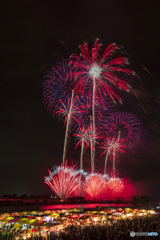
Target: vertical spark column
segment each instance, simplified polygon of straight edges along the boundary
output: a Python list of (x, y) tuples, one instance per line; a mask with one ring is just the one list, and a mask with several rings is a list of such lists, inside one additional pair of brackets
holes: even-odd
[[(80, 170), (84, 169), (83, 168), (83, 156), (84, 148), (85, 142), (84, 144), (84, 139), (82, 139), (81, 153), (80, 158)], [(79, 184), (80, 196), (82, 193), (82, 184), (81, 183), (82, 171), (80, 171)]]
[[(115, 155), (116, 151), (114, 146), (113, 151), (113, 173), (115, 177)], [(118, 142), (120, 139), (121, 131), (119, 129), (118, 136)]]
[(81, 153), (80, 158), (80, 170), (84, 169), (83, 168), (83, 159), (84, 145), (84, 139), (82, 139)]
[(70, 113), (72, 106), (72, 104), (74, 96), (74, 90), (72, 90), (72, 92), (70, 104), (69, 110), (67, 118), (66, 130), (65, 135), (64, 145), (63, 154), (63, 165), (64, 167), (66, 156), (66, 150), (67, 144), (68, 134), (69, 126), (71, 121), (70, 117)]
[(104, 174), (106, 174), (107, 161), (108, 160), (109, 150), (108, 150), (106, 155), (105, 162), (104, 170)]
[(113, 175), (115, 178), (115, 148), (113, 148)]
[[(93, 162), (93, 144), (92, 137), (90, 138), (91, 148), (91, 172), (92, 174), (92, 170), (93, 166), (92, 168)], [(92, 136), (93, 129), (92, 116), (90, 116), (90, 133)]]
[(92, 163), (92, 167), (91, 172), (94, 173), (94, 167), (95, 153), (95, 92), (96, 88), (95, 77), (95, 73), (94, 71), (93, 78), (93, 92), (92, 107), (93, 122), (93, 132), (92, 130), (93, 134), (93, 153), (92, 158), (93, 156)]

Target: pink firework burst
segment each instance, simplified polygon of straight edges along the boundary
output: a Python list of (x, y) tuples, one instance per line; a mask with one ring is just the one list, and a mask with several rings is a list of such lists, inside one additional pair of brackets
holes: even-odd
[(96, 199), (100, 194), (104, 188), (105, 186), (105, 181), (104, 177), (101, 176), (103, 175), (97, 174), (92, 174), (86, 179), (86, 183), (84, 189), (87, 194), (92, 198), (94, 199), (94, 198)]
[[(75, 76), (77, 76), (79, 80), (78, 85), (82, 91), (83, 94), (87, 94), (89, 96), (92, 92), (92, 122), (93, 132), (95, 132), (95, 102), (101, 103), (105, 101), (103, 101), (105, 94), (108, 94), (110, 98), (114, 101), (116, 99), (120, 100), (119, 96), (113, 88), (114, 87), (125, 90), (125, 91), (129, 90), (130, 85), (119, 77), (120, 72), (122, 74), (128, 75), (133, 73), (133, 71), (124, 68), (128, 61), (125, 57), (114, 58), (114, 52), (119, 49), (115, 44), (111, 44), (104, 52), (100, 58), (99, 52), (101, 49), (101, 44), (97, 38), (94, 44), (94, 46), (91, 50), (91, 57), (88, 49), (87, 43), (80, 45), (80, 51), (81, 49), (80, 57), (76, 54), (72, 54), (72, 58), (71, 63), (76, 71), (75, 72)], [(92, 172), (94, 172), (95, 145), (95, 139), (93, 143), (92, 160), (93, 164), (92, 165)]]
[(83, 157), (84, 147), (86, 152), (87, 147), (90, 147), (91, 149), (91, 172), (93, 172), (93, 168), (94, 168), (93, 164), (94, 164), (92, 156), (93, 144), (94, 143), (98, 143), (98, 139), (100, 139), (101, 138), (100, 133), (99, 131), (98, 133), (97, 127), (93, 132), (92, 128), (92, 126), (93, 125), (89, 126), (86, 130), (84, 126), (82, 128), (80, 127), (77, 133), (72, 135), (76, 136), (76, 138), (78, 141), (75, 147), (75, 150), (79, 144), (81, 146), (81, 150), (80, 165), (80, 169), (84, 168), (83, 167)]
[(90, 147), (91, 133), (90, 127), (89, 126), (86, 130), (85, 128), (84, 125), (83, 127), (79, 129), (77, 133), (73, 134), (73, 136), (75, 136), (78, 141), (75, 147), (76, 150), (79, 144), (81, 147), (84, 142), (86, 145), (85, 149), (86, 151), (87, 147)]
[(122, 141), (113, 137), (114, 138), (109, 138), (104, 142), (101, 143), (101, 148), (104, 150), (101, 155), (106, 154), (104, 170), (104, 174), (106, 174), (107, 162), (108, 158), (112, 156), (111, 155), (113, 156), (113, 171), (115, 175), (115, 159), (117, 160), (116, 156), (116, 152), (118, 151), (121, 152), (125, 152), (124, 149), (125, 147), (123, 143), (125, 141)]
[(139, 146), (141, 146), (145, 138), (145, 131), (142, 122), (133, 114), (128, 112), (122, 111), (116, 111), (110, 115), (102, 122), (101, 127), (106, 130), (106, 134), (110, 137), (111, 136), (113, 136), (120, 140), (123, 140), (125, 144), (125, 149), (129, 151), (133, 151), (134, 149), (138, 149)]
[(113, 197), (115, 198), (119, 197), (124, 188), (124, 185), (122, 179), (114, 177), (116, 176), (114, 175), (108, 180), (107, 184), (107, 188), (110, 192)]
[(80, 165), (80, 168), (82, 171), (83, 167), (83, 161), (84, 147), (86, 151), (87, 147), (91, 147), (90, 145), (91, 137), (90, 128), (89, 126), (86, 130), (84, 127), (83, 125), (83, 127), (79, 129), (79, 130), (76, 134), (72, 134), (77, 137), (76, 138), (78, 141), (75, 147), (76, 150), (77, 148), (77, 146), (80, 145), (81, 147)]
[(95, 141), (98, 145), (98, 139), (103, 138), (99, 135), (102, 133), (98, 132), (98, 128), (95, 128), (95, 131), (92, 130), (92, 125), (88, 127), (86, 130), (84, 126), (79, 128), (79, 129), (76, 134), (74, 134), (72, 135), (77, 137), (76, 138), (78, 141), (75, 148), (75, 150), (80, 143), (81, 147), (83, 142), (86, 144), (86, 148), (88, 147), (92, 148), (92, 142)]
[(59, 198), (68, 198), (79, 186), (79, 172), (77, 171), (75, 171), (75, 166), (71, 167), (67, 166), (67, 160), (64, 165), (62, 164), (58, 167), (52, 172), (48, 170), (49, 171), (49, 175), (48, 177), (44, 177), (45, 179), (45, 183), (56, 193)]
[(90, 56), (87, 43), (79, 46), (81, 52), (80, 57), (76, 54), (72, 54), (72, 59), (71, 63), (77, 71), (76, 70), (76, 75), (80, 76), (78, 85), (79, 84), (85, 92), (86, 87), (90, 85), (90, 91), (93, 86), (95, 79), (96, 90), (96, 94), (98, 91), (98, 95), (101, 99), (103, 93), (107, 93), (112, 100), (116, 99), (120, 100), (120, 98), (113, 88), (114, 87), (125, 90), (125, 91), (129, 90), (130, 86), (129, 84), (119, 77), (120, 73), (127, 75), (135, 74), (132, 70), (126, 69), (124, 68), (128, 63), (128, 59), (125, 57), (120, 57), (114, 58), (114, 53), (121, 48), (112, 43), (108, 46), (100, 58), (100, 52), (102, 44), (99, 41), (99, 39), (95, 39), (94, 47), (91, 50), (91, 54)]
[[(65, 118), (64, 124), (66, 125), (66, 130), (64, 143), (63, 156), (63, 165), (66, 159), (66, 155), (67, 141), (69, 132), (69, 128), (71, 125), (74, 126), (80, 125), (80, 123), (77, 116), (82, 110), (82, 108), (80, 108), (79, 101), (77, 101), (78, 96), (74, 98), (74, 90), (72, 90), (71, 102), (70, 100), (69, 100), (68, 99), (68, 104), (64, 104), (60, 99), (61, 107), (56, 113), (60, 115)], [(69, 101), (70, 101), (70, 105), (69, 102)]]
[(77, 115), (81, 113), (79, 112), (82, 112), (82, 108), (79, 107), (81, 106), (79, 106), (77, 101), (77, 97), (75, 97), (71, 102), (71, 104), (67, 103), (69, 104), (66, 105), (60, 100), (61, 105), (59, 109), (59, 110), (55, 113), (60, 115), (64, 118), (64, 122), (65, 126), (68, 120), (71, 124), (71, 120), (73, 122), (77, 122), (79, 125), (80, 123), (78, 120), (78, 119)]

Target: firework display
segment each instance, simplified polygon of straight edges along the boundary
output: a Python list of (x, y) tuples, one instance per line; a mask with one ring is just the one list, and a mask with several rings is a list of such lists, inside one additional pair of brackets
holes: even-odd
[[(116, 178), (115, 163), (117, 159), (117, 153), (120, 152), (124, 154), (127, 151), (137, 150), (142, 144), (145, 137), (145, 131), (142, 123), (134, 114), (124, 111), (120, 111), (115, 103), (118, 101), (122, 103), (121, 98), (120, 90), (129, 92), (130, 88), (129, 79), (135, 73), (131, 70), (126, 68), (128, 61), (124, 56), (118, 56), (119, 52), (122, 54), (120, 47), (114, 44), (110, 44), (100, 56), (100, 53), (102, 45), (97, 38), (90, 52), (87, 43), (80, 45), (80, 57), (76, 54), (72, 54), (70, 58), (57, 63), (55, 67), (53, 66), (51, 71), (47, 72), (46, 79), (43, 86), (43, 98), (44, 104), (47, 109), (54, 116), (56, 113), (64, 122), (66, 129), (64, 144), (62, 165), (53, 171), (49, 171), (49, 176), (45, 178), (45, 183), (61, 198), (66, 198), (79, 190), (82, 194), (82, 190), (92, 198), (97, 198), (104, 190), (111, 192), (113, 197), (120, 195), (124, 187), (123, 180), (117, 177)], [(75, 166), (73, 167), (67, 166), (67, 152), (66, 152), (69, 134), (69, 128), (77, 142), (75, 148), (81, 147), (80, 160), (80, 170), (75, 170)], [(104, 169), (104, 174), (95, 173), (95, 158), (101, 150), (101, 156), (105, 154)], [(90, 152), (91, 166), (90, 171), (84, 173), (84, 152), (90, 147)], [(109, 179), (107, 171), (108, 158), (113, 159), (113, 175)]]
[(67, 166), (67, 162), (65, 162), (64, 166), (63, 164), (55, 170), (53, 172), (49, 171), (49, 176), (47, 177), (45, 177), (45, 183), (56, 193), (58, 197), (62, 198), (66, 198), (79, 187), (79, 174), (76, 170), (75, 172), (75, 166), (71, 167), (69, 167)]
[[(54, 115), (56, 113), (58, 113), (62, 115), (62, 116), (66, 116), (65, 120), (66, 126), (66, 130), (64, 143), (63, 158), (63, 165), (66, 159), (66, 153), (68, 134), (69, 126), (71, 122), (71, 117), (75, 116), (75, 113), (79, 110), (75, 107), (75, 98), (74, 100), (78, 87), (77, 89), (78, 78), (74, 76), (74, 71), (69, 64), (69, 60), (66, 59), (61, 62), (58, 62), (56, 67), (52, 67), (52, 70), (48, 72), (46, 76), (45, 75), (46, 81), (44, 82), (43, 89), (43, 97), (45, 106), (47, 106), (47, 110)], [(75, 117), (73, 118), (75, 121)]]
[(124, 147), (123, 142), (118, 139), (117, 140), (114, 136), (113, 138), (109, 139), (111, 138), (108, 139), (104, 142), (102, 142), (101, 148), (104, 150), (101, 155), (106, 154), (105, 163), (104, 170), (104, 174), (106, 174), (106, 171), (108, 156), (109, 158), (112, 153), (113, 157), (113, 171), (115, 176), (115, 157), (116, 151), (125, 152), (124, 149)]
[(73, 93), (76, 92), (77, 94), (77, 90), (78, 78), (74, 77), (74, 73), (73, 68), (69, 65), (70, 61), (66, 59), (61, 61), (63, 62), (58, 62), (56, 66), (55, 67), (53, 66), (51, 71), (48, 71), (46, 76), (45, 77), (45, 81), (43, 85), (43, 101), (46, 108), (47, 106), (47, 110), (54, 115), (58, 109), (62, 106), (60, 100), (62, 101), (64, 105), (69, 107), (71, 102), (71, 100), (73, 97)]
[(91, 147), (90, 140), (91, 142), (91, 130), (89, 126), (86, 130), (83, 126), (82, 128), (79, 129), (78, 133), (72, 135), (75, 135), (78, 140), (77, 145), (76, 143), (75, 150), (77, 147), (79, 143), (81, 145), (81, 149), (80, 164), (80, 169), (83, 169), (83, 158), (84, 148), (86, 151), (87, 147)]
[[(119, 89), (122, 89), (126, 91), (130, 88), (129, 84), (120, 78), (117, 73), (122, 73), (128, 75), (132, 74), (133, 71), (124, 68), (128, 61), (125, 57), (114, 58), (114, 52), (120, 48), (114, 44), (109, 45), (107, 49), (104, 52), (100, 58), (100, 52), (102, 44), (99, 41), (99, 39), (95, 39), (94, 47), (91, 50), (91, 54), (90, 56), (89, 51), (87, 43), (80, 45), (80, 57), (76, 54), (72, 54), (71, 62), (76, 70), (76, 76), (78, 76), (79, 80), (78, 86), (82, 89), (82, 92), (85, 96), (87, 88), (87, 93), (92, 94), (92, 124), (93, 132), (95, 132), (96, 123), (95, 112), (95, 104), (96, 102), (100, 103), (103, 102), (103, 97), (105, 92), (114, 102), (117, 98), (120, 102), (120, 97), (113, 88), (115, 87)], [(95, 141), (93, 141), (92, 166), (92, 172), (94, 172), (95, 145)], [(99, 101), (96, 100), (99, 98)]]
[(96, 199), (103, 190), (105, 186), (106, 182), (104, 176), (103, 176), (100, 174), (90, 174), (89, 177), (86, 178), (85, 189), (85, 191), (91, 198)]
[[(87, 89), (89, 85), (89, 92), (92, 92), (93, 95), (101, 97), (105, 93), (107, 93), (109, 97), (113, 100), (118, 99), (120, 102), (120, 96), (115, 92), (114, 88), (122, 89), (126, 91), (129, 90), (130, 86), (129, 83), (116, 76), (121, 72), (127, 76), (135, 73), (131, 70), (123, 68), (128, 64), (128, 59), (124, 57), (119, 57), (115, 58), (113, 54), (121, 48), (115, 44), (110, 44), (100, 58), (100, 52), (102, 44), (99, 41), (99, 39), (95, 39), (94, 47), (91, 50), (91, 54), (90, 56), (87, 43), (79, 46), (81, 52), (79, 57), (77, 54), (72, 54), (71, 58), (71, 62), (77, 70), (76, 72), (76, 76), (81, 76), (78, 84), (82, 89), (84, 94), (86, 91), (86, 87)], [(95, 101), (94, 96), (92, 101)]]
[(122, 179), (114, 177), (116, 176), (114, 174), (108, 181), (106, 187), (107, 185), (107, 188), (110, 192), (114, 198), (119, 197), (122, 192), (124, 188), (124, 185)]
[(142, 122), (133, 114), (128, 112), (121, 111), (117, 111), (112, 114), (108, 116), (102, 124), (102, 128), (105, 128), (107, 136), (109, 137), (113, 137), (113, 136), (119, 140), (124, 141), (126, 150), (133, 150), (139, 147), (139, 145), (141, 145), (144, 139), (145, 135), (145, 134)]

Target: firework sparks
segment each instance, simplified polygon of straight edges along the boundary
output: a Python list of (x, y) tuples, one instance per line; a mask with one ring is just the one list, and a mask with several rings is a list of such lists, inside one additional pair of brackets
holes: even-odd
[(101, 155), (106, 154), (105, 163), (104, 170), (104, 174), (106, 174), (106, 171), (108, 156), (109, 158), (112, 153), (113, 157), (113, 172), (115, 175), (115, 163), (116, 155), (116, 151), (125, 152), (124, 149), (123, 141), (118, 140), (120, 139), (115, 139), (115, 137), (111, 138), (110, 138), (106, 140), (107, 141), (101, 143), (101, 148), (104, 150)]
[(64, 118), (64, 124), (67, 125), (67, 121), (68, 121), (73, 124), (71, 125), (73, 126), (77, 126), (77, 124), (80, 125), (80, 121), (78, 119), (78, 114), (79, 116), (82, 112), (83, 111), (80, 105), (79, 106), (79, 101), (77, 101), (78, 97), (75, 97), (74, 99), (74, 90), (72, 93), (71, 103), (66, 105), (60, 100), (61, 106), (57, 112), (55, 113), (58, 114)]
[[(88, 97), (84, 96), (80, 98), (79, 97), (80, 105), (80, 109), (81, 107), (80, 113), (78, 117), (80, 123), (79, 128), (84, 129), (90, 129), (90, 132), (87, 133), (90, 135), (91, 157), (91, 172), (94, 172), (94, 168), (93, 153), (94, 144), (99, 142), (96, 140), (99, 138), (101, 138), (100, 135), (99, 127), (102, 120), (100, 121), (101, 117), (102, 119), (102, 114), (104, 110), (104, 108), (101, 104), (101, 108), (98, 104), (96, 104), (95, 113), (98, 120), (97, 121), (97, 125), (95, 129), (93, 131), (92, 116), (93, 111), (92, 110), (91, 97)], [(80, 135), (82, 136), (83, 136), (83, 133), (81, 131)], [(108, 108), (111, 109), (111, 107)], [(78, 137), (82, 138), (80, 136)], [(106, 109), (105, 110), (106, 112)]]
[[(80, 121), (81, 126), (85, 126), (85, 128), (88, 128), (92, 123), (93, 110), (92, 105), (92, 99), (91, 95), (86, 95), (88, 96), (83, 96), (80, 98), (78, 98), (79, 103), (80, 107), (80, 113), (78, 117)], [(99, 128), (100, 124), (105, 120), (108, 115), (113, 113), (116, 109), (115, 104), (114, 104), (108, 99), (106, 95), (104, 95), (104, 99), (102, 104), (101, 102), (98, 103), (99, 98), (97, 97), (98, 98), (96, 103), (95, 106), (95, 116), (96, 120), (95, 125), (96, 128)]]
[(124, 185), (122, 179), (114, 177), (116, 176), (114, 175), (108, 180), (107, 185), (107, 187), (114, 198), (119, 197), (124, 188)]
[(84, 148), (86, 151), (87, 147), (91, 147), (90, 144), (91, 135), (90, 132), (90, 127), (86, 129), (83, 127), (79, 129), (78, 133), (72, 135), (75, 136), (76, 136), (76, 138), (78, 141), (75, 147), (75, 150), (80, 143), (81, 149), (80, 164), (80, 169), (83, 169), (83, 158)]
[(58, 113), (63, 116), (66, 116), (65, 120), (66, 128), (65, 138), (64, 142), (63, 159), (63, 165), (66, 159), (66, 151), (68, 135), (68, 132), (71, 120), (71, 116), (75, 119), (74, 115), (77, 110), (75, 106), (75, 101), (74, 99), (75, 95), (75, 91), (77, 94), (77, 89), (76, 87), (78, 82), (77, 77), (75, 77), (73, 68), (69, 65), (69, 60), (66, 59), (61, 62), (58, 62), (56, 67), (52, 67), (52, 70), (48, 72), (47, 79), (44, 83), (43, 88), (43, 97), (45, 106), (47, 106), (47, 110), (53, 114)]
[[(105, 186), (105, 182), (106, 180), (103, 175), (99, 174), (90, 174), (88, 178), (86, 179), (86, 183), (84, 188), (86, 193), (94, 199), (94, 198), (96, 199), (100, 194), (104, 188)], [(106, 175), (105, 177), (107, 177)]]
[[(72, 134), (77, 137), (76, 138), (78, 141), (75, 148), (80, 144), (81, 148), (81, 152), (80, 169), (84, 168), (83, 167), (83, 159), (84, 147), (86, 151), (87, 147), (90, 147), (91, 149), (91, 172), (93, 172), (93, 168), (92, 153), (93, 144), (92, 144), (95, 140), (97, 144), (98, 143), (98, 139), (102, 138), (101, 137), (100, 134), (101, 133), (96, 130), (98, 129), (95, 129), (96, 133), (92, 131), (92, 124), (90, 128), (89, 126), (86, 130), (84, 127), (80, 128), (76, 134)], [(86, 144), (86, 148), (85, 146)]]
[(65, 108), (63, 110), (61, 109), (57, 112), (65, 114), (64, 113), (65, 111), (66, 116), (67, 116), (65, 120), (67, 122), (66, 126), (66, 130), (64, 143), (63, 156), (63, 166), (66, 158), (66, 151), (67, 143), (69, 128), (71, 121), (72, 105), (73, 101), (74, 91), (72, 91), (71, 104), (69, 106), (69, 110), (67, 110), (67, 108), (63, 105)]
[(109, 95), (112, 100), (116, 99), (121, 100), (117, 93), (113, 90), (113, 86), (119, 89), (122, 89), (126, 91), (129, 90), (130, 86), (127, 82), (117, 77), (117, 73), (122, 73), (126, 75), (134, 74), (135, 73), (131, 70), (123, 68), (128, 64), (128, 59), (124, 57), (120, 57), (114, 58), (114, 53), (121, 48), (114, 44), (110, 44), (100, 58), (100, 52), (102, 44), (96, 38), (94, 46), (91, 50), (91, 57), (88, 49), (87, 43), (79, 46), (81, 52), (80, 57), (76, 54), (72, 54), (71, 59), (72, 57), (71, 64), (77, 69), (76, 74), (81, 77), (79, 84), (81, 88), (85, 91), (86, 86), (90, 86), (89, 91), (94, 92), (93, 89), (95, 87), (95, 93), (99, 92), (99, 96), (103, 96), (100, 93), (105, 92)]
[[(80, 169), (82, 172), (83, 166), (83, 161), (84, 147), (86, 151), (87, 147), (91, 147), (90, 144), (90, 139), (91, 137), (90, 132), (90, 128), (84, 129), (84, 127), (83, 127), (79, 129), (78, 133), (72, 135), (76, 136), (76, 137), (78, 140), (77, 145), (76, 143), (75, 150), (79, 144), (81, 145), (81, 149), (80, 162)], [(79, 190), (80, 194), (82, 191), (83, 185), (82, 187), (81, 175), (82, 175), (80, 171), (80, 175)], [(85, 146), (86, 143), (86, 148)]]
[(104, 123), (102, 123), (102, 129), (106, 129), (106, 132), (108, 136), (114, 136), (115, 138), (119, 140), (124, 141), (125, 145), (125, 148), (129, 150), (133, 150), (137, 148), (138, 148), (139, 145), (141, 145), (145, 137), (145, 133), (142, 122), (133, 114), (131, 113), (119, 111), (112, 114), (107, 118), (106, 119)]
[[(81, 88), (83, 93), (90, 86), (88, 92), (92, 92), (92, 116), (93, 132), (95, 132), (95, 104), (96, 98), (98, 93), (100, 101), (104, 95), (102, 93), (106, 92), (114, 102), (116, 99), (121, 100), (117, 93), (113, 90), (113, 86), (126, 91), (129, 90), (129, 84), (124, 81), (117, 76), (120, 72), (124, 74), (132, 74), (133, 72), (128, 69), (124, 69), (124, 67), (127, 63), (127, 59), (123, 57), (120, 57), (113, 59), (113, 53), (120, 48), (113, 44), (109, 45), (100, 58), (99, 56), (99, 52), (101, 49), (101, 44), (97, 38), (94, 44), (94, 46), (91, 50), (91, 57), (89, 54), (87, 43), (80, 45), (80, 51), (81, 49), (80, 58), (77, 54), (72, 54), (72, 59), (71, 64), (73, 64), (74, 68), (77, 69), (76, 74), (80, 79), (78, 84)], [(93, 150), (92, 154), (93, 162), (94, 163), (95, 153), (95, 139), (93, 145)], [(94, 165), (93, 163), (93, 173), (94, 171)]]
[(64, 165), (60, 164), (62, 165), (56, 169), (52, 172), (48, 170), (49, 171), (49, 175), (48, 177), (44, 177), (45, 179), (45, 183), (56, 193), (59, 198), (68, 198), (79, 186), (79, 172), (77, 171), (75, 171), (75, 166), (71, 167), (68, 167), (67, 164), (67, 160)]
[(54, 115), (59, 108), (61, 108), (61, 104), (60, 100), (62, 101), (64, 105), (69, 107), (71, 102), (72, 94), (73, 96), (73, 90), (77, 95), (77, 88), (78, 78), (76, 77), (75, 76), (73, 68), (69, 65), (70, 61), (66, 59), (61, 62), (58, 62), (56, 66), (52, 66), (52, 70), (48, 72), (46, 76), (45, 77), (46, 79), (43, 85), (43, 101), (48, 111)]

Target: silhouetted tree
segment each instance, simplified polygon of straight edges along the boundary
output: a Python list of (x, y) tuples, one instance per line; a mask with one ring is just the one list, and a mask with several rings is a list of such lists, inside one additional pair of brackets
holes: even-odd
[(122, 197), (117, 197), (115, 201), (117, 205), (117, 208), (119, 204), (123, 203), (125, 199)]
[(50, 199), (51, 197), (49, 194), (47, 195), (43, 195), (43, 198)]
[(26, 194), (24, 194), (19, 197), (19, 198), (24, 199), (28, 198)]
[(30, 198), (36, 198), (36, 196), (34, 195), (30, 195)]
[(43, 204), (47, 204), (48, 202), (47, 198), (46, 200), (45, 198), (43, 201)]
[(136, 207), (137, 207), (139, 202), (141, 201), (140, 196), (132, 196), (132, 204)]
[(149, 196), (145, 195), (141, 196), (141, 201), (144, 205), (148, 205), (146, 204), (150, 202)]
[(4, 198), (8, 196), (9, 195), (4, 194), (6, 195), (3, 195)]
[(17, 194), (13, 194), (12, 197), (12, 198), (16, 199), (14, 198), (17, 198)]

